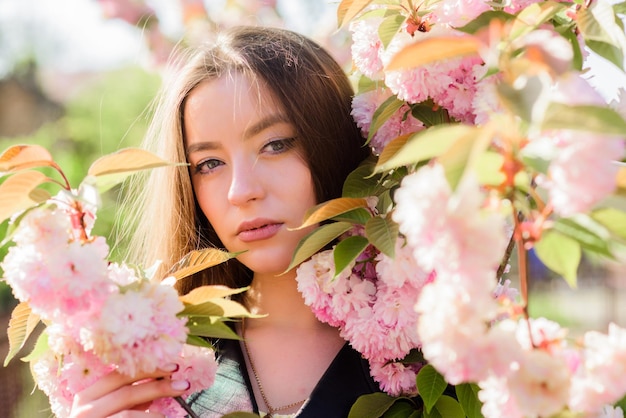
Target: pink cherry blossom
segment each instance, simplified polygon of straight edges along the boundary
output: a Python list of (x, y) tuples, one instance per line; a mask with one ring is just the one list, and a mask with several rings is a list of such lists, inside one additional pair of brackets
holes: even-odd
[(538, 184), (548, 190), (550, 201), (556, 213), (562, 216), (567, 216), (588, 211), (615, 190), (617, 173), (619, 168), (615, 161), (622, 159), (626, 148), (623, 140), (594, 134), (563, 130), (542, 133), (541, 138), (533, 139), (535, 149), (541, 145), (548, 149), (553, 149), (552, 159), (550, 163), (547, 176), (538, 178)]
[(480, 390), (478, 393), (478, 397), (483, 404), (481, 412), (485, 418), (500, 418), (504, 417), (511, 418), (524, 418), (522, 413), (519, 408), (515, 398), (511, 396), (509, 389), (507, 385), (506, 378), (492, 375), (479, 383)]
[[(171, 375), (172, 380), (187, 380), (190, 384), (190, 388), (181, 396), (184, 400), (191, 394), (211, 386), (214, 382), (217, 369), (217, 364), (214, 350), (204, 347), (193, 346), (185, 344), (179, 357), (176, 362), (179, 367), (178, 370)], [(159, 412), (169, 418), (183, 418), (188, 415), (173, 398), (162, 398), (154, 401), (150, 406), (149, 410), (152, 412)]]
[(37, 360), (33, 362), (32, 369), (33, 375), (38, 386), (49, 398), (52, 411), (57, 417), (65, 417), (69, 415), (74, 395), (92, 384), (98, 379), (112, 371), (114, 366), (105, 364), (96, 356), (92, 353), (83, 351), (77, 351), (59, 356), (49, 349)]
[(626, 330), (610, 323), (607, 335), (594, 331), (587, 332), (584, 337), (584, 358), (583, 363), (572, 379), (572, 396), (569, 404), (572, 409), (590, 413), (599, 411), (606, 404), (612, 404), (618, 401), (626, 391), (626, 382), (623, 378), (626, 372)]
[(394, 258), (389, 257), (381, 252), (376, 258), (376, 272), (380, 280), (388, 286), (398, 288), (404, 286), (405, 283), (410, 283), (417, 289), (421, 289), (424, 285), (432, 280), (432, 272), (428, 272), (421, 269), (413, 256), (413, 248), (406, 243), (405, 239), (401, 237), (396, 240)]
[(177, 318), (176, 314), (184, 308), (174, 288), (143, 282), (138, 289), (128, 289), (124, 292), (110, 296), (102, 307), (101, 314), (90, 327), (90, 332), (81, 333), (84, 346), (102, 357), (105, 362), (117, 364), (119, 372), (133, 376), (139, 371), (152, 372), (162, 364), (174, 362), (179, 354), (186, 339), (187, 330), (185, 326), (186, 318)]
[(454, 27), (458, 27), (462, 26), (486, 11), (491, 9), (488, 1), (482, 0), (443, 0), (433, 4), (432, 10), (433, 12), (433, 21), (442, 25), (448, 25)]
[[(380, 153), (389, 142), (399, 136), (420, 131), (423, 127), (422, 123), (411, 115), (411, 108), (407, 105), (403, 105), (378, 129), (372, 138), (370, 144), (376, 153)], [(391, 91), (384, 89), (377, 89), (362, 94), (356, 95), (353, 100), (352, 105), (352, 116), (365, 137), (368, 136), (373, 115), (379, 106), (391, 96)]]
[[(6, 280), (19, 300), (28, 302), (33, 311), (45, 319), (60, 318), (83, 311), (98, 308), (111, 289), (106, 273), (106, 252), (108, 248), (102, 237), (83, 243), (65, 241), (62, 245), (58, 245), (58, 240), (50, 238), (34, 244), (23, 244), (11, 247), (2, 264)], [(47, 234), (51, 231), (45, 228), (43, 233)], [(67, 238), (67, 231), (61, 233)]]
[(351, 273), (347, 270), (341, 273), (337, 279), (333, 280), (335, 270), (332, 250), (316, 253), (310, 260), (303, 263), (297, 268), (297, 279), (299, 292), (303, 295), (305, 303), (311, 307), (317, 318), (321, 321), (337, 327), (344, 323), (343, 315), (340, 317), (337, 312), (333, 312), (333, 293), (343, 293), (346, 286), (345, 279)]
[(426, 271), (463, 269), (469, 272), (472, 277), (480, 277), (479, 272), (487, 274), (496, 269), (508, 240), (505, 233), (504, 217), (496, 212), (481, 209), (483, 196), (477, 184), (470, 178), (459, 186), (455, 194), (450, 190), (442, 165), (424, 166), (416, 172), (405, 177), (395, 195), (397, 205), (393, 215), (393, 220), (399, 223), (400, 230), (406, 237), (408, 242), (414, 249), (414, 255), (417, 261)]
[(391, 396), (412, 395), (417, 395), (416, 376), (423, 365), (415, 363), (406, 365), (398, 362), (374, 361), (370, 361), (370, 371), (372, 376), (379, 384), (381, 389)]
[(518, 369), (507, 377), (507, 383), (511, 396), (515, 398), (518, 406), (524, 416), (550, 416), (562, 410), (567, 404), (569, 396), (570, 382), (570, 374), (566, 362), (560, 358), (542, 350), (535, 349), (525, 351)]
[(381, 18), (371, 18), (352, 21), (349, 27), (352, 36), (352, 43), (351, 50), (353, 63), (361, 73), (372, 79), (381, 78), (383, 67), (379, 54), (383, 46), (378, 33), (378, 28), (383, 19)]

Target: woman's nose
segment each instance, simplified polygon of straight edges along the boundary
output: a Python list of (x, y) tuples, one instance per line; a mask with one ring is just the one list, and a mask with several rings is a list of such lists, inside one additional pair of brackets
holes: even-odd
[(264, 195), (263, 179), (256, 167), (255, 162), (240, 162), (232, 164), (232, 175), (230, 187), (228, 193), (228, 199), (230, 203), (236, 206), (244, 205), (252, 201), (262, 198)]

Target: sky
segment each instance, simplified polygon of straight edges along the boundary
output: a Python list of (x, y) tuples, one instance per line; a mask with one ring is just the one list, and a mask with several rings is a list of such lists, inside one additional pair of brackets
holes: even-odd
[[(133, 27), (122, 21), (105, 18), (95, 0), (0, 0), (0, 78), (10, 70), (13, 63), (30, 54), (35, 56), (41, 64), (66, 72), (76, 72), (111, 68), (130, 63), (140, 63), (148, 58), (140, 33)], [(285, 0), (277, 2), (280, 11), (290, 26), (304, 33), (311, 32), (321, 16), (330, 13), (334, 16), (337, 3), (324, 0)], [(148, 4), (156, 11), (163, 31), (173, 39), (179, 39), (182, 34), (181, 13), (175, 0), (148, 0)], [(216, 11), (221, 9), (225, 0), (205, 0), (208, 9)]]
[[(142, 34), (133, 27), (121, 21), (104, 18), (95, 0), (0, 0), (0, 77), (6, 75), (12, 68), (13, 63), (30, 55), (35, 56), (40, 64), (61, 72), (77, 72), (108, 69), (131, 64), (140, 65), (149, 60), (149, 55), (141, 38)], [(278, 7), (289, 27), (310, 36), (316, 25), (322, 18), (334, 17), (338, 0), (278, 0)], [(626, 75), (601, 58), (592, 55), (589, 61), (597, 73), (589, 81), (609, 100), (614, 98), (618, 86), (626, 86)], [(175, 40), (182, 35), (180, 10), (175, 7), (177, 0), (148, 0), (149, 4), (156, 10), (164, 32)], [(204, 0), (209, 10), (219, 11), (226, 0)]]

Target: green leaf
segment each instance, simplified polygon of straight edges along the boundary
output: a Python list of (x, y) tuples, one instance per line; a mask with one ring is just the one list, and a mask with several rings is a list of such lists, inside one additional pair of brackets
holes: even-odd
[[(619, 14), (626, 15), (626, 2), (620, 2), (622, 3), (617, 3), (612, 5), (613, 9), (615, 14)], [(626, 411), (626, 407), (621, 409), (625, 409)]]
[(376, 110), (373, 114), (369, 130), (366, 143), (369, 143), (378, 130), (383, 126), (385, 122), (399, 110), (406, 102), (400, 100), (394, 95), (392, 95), (381, 104)]
[[(626, 411), (626, 397), (625, 395), (622, 399), (615, 403), (615, 407), (616, 406), (620, 407), (623, 411)], [(626, 4), (625, 5), (626, 7)]]
[(204, 338), (192, 335), (187, 335), (186, 344), (199, 347), (205, 348), (209, 348), (214, 349), (214, 347), (209, 341)]
[(575, 240), (554, 230), (549, 229), (544, 231), (539, 241), (535, 243), (534, 247), (537, 255), (542, 262), (549, 268), (563, 277), (572, 288), (577, 288), (577, 270), (581, 257), (581, 245)]
[(451, 119), (446, 109), (435, 105), (431, 98), (428, 100), (417, 104), (411, 105), (411, 112), (412, 116), (420, 121), (427, 127), (449, 123)]
[(450, 125), (438, 125), (414, 134), (404, 146), (392, 157), (382, 164), (379, 163), (376, 168), (376, 172), (380, 172), (407, 165), (421, 162), (441, 155), (449, 149), (461, 138), (467, 136), (473, 136), (478, 128), (473, 126), (458, 124)]
[(476, 384), (466, 383), (455, 385), (455, 391), (460, 404), (467, 418), (484, 418), (481, 412), (482, 404), (478, 397), (479, 388)]
[(410, 351), (401, 361), (402, 364), (425, 364), (426, 362), (420, 349), (411, 349)]
[(38, 337), (34, 347), (32, 351), (26, 356), (20, 359), (24, 362), (31, 362), (37, 360), (49, 350), (48, 339), (48, 335), (44, 330)]
[(385, 412), (391, 408), (391, 407), (399, 398), (392, 397), (384, 393), (379, 392), (360, 396), (351, 408), (349, 413), (348, 418), (381, 418)]
[(259, 418), (259, 415), (253, 413), (245, 412), (233, 412), (222, 416), (222, 418)]
[(333, 252), (335, 267), (335, 272), (334, 277), (336, 277), (347, 267), (356, 260), (356, 259), (363, 251), (367, 247), (369, 243), (368, 239), (357, 235), (346, 238), (338, 243)]
[(457, 187), (466, 173), (474, 170), (480, 157), (488, 147), (491, 141), (491, 130), (484, 128), (477, 128), (466, 135), (461, 136), (449, 149), (440, 156), (439, 161), (444, 168), (446, 176), (452, 190), (456, 190)]
[(355, 224), (364, 225), (368, 220), (372, 218), (372, 214), (369, 210), (362, 208), (358, 208), (353, 210), (346, 212), (332, 218), (332, 220), (337, 221), (349, 222)]
[(535, 3), (528, 6), (520, 12), (518, 14), (511, 27), (511, 40), (525, 35), (531, 32), (537, 28), (542, 24), (553, 18), (556, 14), (565, 9), (566, 5), (551, 1), (547, 1), (539, 3)]
[(399, 225), (393, 221), (390, 216), (383, 217), (377, 216), (370, 219), (365, 225), (365, 232), (371, 243), (378, 249), (390, 258), (394, 258), (395, 254), (395, 247), (399, 232)]
[(426, 411), (423, 411), (423, 417), (426, 418), (447, 418), (443, 416), (442, 416), (436, 408), (433, 408), (430, 412), (430, 413)]
[(555, 28), (559, 34), (569, 41), (572, 46), (574, 56), (573, 54), (572, 65), (574, 70), (578, 71), (582, 71), (583, 61), (584, 61), (582, 53), (580, 44), (578, 38), (570, 26), (559, 26)]
[(612, 44), (606, 42), (591, 40), (587, 40), (585, 44), (594, 52), (600, 56), (604, 58), (613, 64), (620, 69), (624, 70), (623, 66), (624, 58), (624, 54), (620, 48)]
[(10, 361), (24, 346), (28, 338), (39, 322), (39, 316), (33, 313), (27, 302), (21, 302), (13, 309), (8, 327), (7, 333), (9, 344), (9, 350), (4, 361), (5, 368)]
[(487, 28), (493, 20), (497, 20), (505, 22), (515, 19), (514, 15), (501, 11), (490, 10), (485, 12), (484, 12), (465, 25), (461, 27), (457, 27), (456, 30), (466, 33), (471, 34), (475, 34), (482, 29)]
[(592, 2), (589, 8), (583, 7), (579, 9), (577, 19), (578, 26), (588, 47), (598, 54), (611, 62), (619, 68), (623, 70), (624, 57), (620, 46), (626, 45), (626, 36), (622, 28), (616, 22), (616, 17), (613, 9), (609, 3), (605, 2)]
[(526, 122), (532, 122), (539, 121), (543, 117), (545, 108), (548, 104), (549, 97), (547, 93), (550, 88), (545, 76), (540, 75), (529, 75), (525, 76), (526, 82), (519, 86), (515, 86), (505, 83), (497, 83), (496, 90), (502, 103), (508, 110), (516, 115)]
[(442, 417), (449, 418), (465, 418), (465, 414), (463, 409), (458, 401), (447, 395), (444, 395), (439, 398), (434, 406), (434, 408), (440, 413)]
[(607, 241), (610, 239), (610, 233), (605, 227), (588, 216), (583, 214), (568, 218), (561, 218), (555, 221), (552, 228), (564, 235), (574, 239), (580, 244), (583, 249), (611, 258), (614, 258)]
[(621, 238), (626, 239), (626, 212), (611, 207), (595, 209), (591, 214), (592, 218), (603, 225), (613, 233)]
[(324, 225), (316, 229), (303, 238), (298, 244), (295, 251), (291, 262), (285, 272), (289, 271), (309, 258), (332, 241), (353, 227), (352, 223), (344, 222), (337, 222), (325, 225)]
[(386, 49), (393, 38), (397, 33), (400, 28), (406, 19), (403, 14), (394, 14), (385, 18), (381, 23), (378, 29), (378, 34), (384, 48)]
[(475, 171), (477, 175), (479, 184), (490, 186), (497, 186), (501, 184), (505, 181), (505, 176), (501, 169), (504, 161), (504, 157), (500, 153), (488, 151), (480, 155), (476, 164), (475, 165)]
[(342, 197), (362, 198), (377, 195), (385, 189), (380, 185), (381, 175), (379, 174), (373, 175), (376, 164), (375, 159), (368, 159), (349, 174), (344, 183), (342, 193)]
[(199, 318), (191, 317), (186, 325), (190, 335), (199, 337), (218, 338), (241, 340), (241, 338), (229, 327), (224, 323), (220, 321), (211, 323), (210, 321), (204, 321)]
[(572, 106), (554, 102), (549, 105), (546, 111), (541, 128), (544, 130), (559, 129), (564, 129), (596, 133), (607, 135), (623, 136), (626, 131), (626, 122), (619, 113), (612, 109), (607, 107), (588, 105), (578, 105)]
[(431, 365), (428, 364), (420, 369), (416, 379), (418, 391), (423, 400), (427, 412), (429, 413), (444, 392), (448, 384), (440, 373)]
[(414, 415), (419, 413), (415, 404), (408, 400), (399, 400), (392, 405), (387, 412), (384, 413), (383, 418), (407, 418), (416, 417), (420, 415)]

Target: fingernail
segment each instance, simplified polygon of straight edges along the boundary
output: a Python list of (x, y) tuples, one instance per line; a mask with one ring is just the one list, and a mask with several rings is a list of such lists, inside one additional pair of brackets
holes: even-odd
[(171, 385), (172, 389), (179, 391), (189, 390), (190, 386), (190, 382), (186, 380), (172, 380)]
[(171, 372), (171, 373), (175, 372), (179, 369), (179, 365), (175, 363), (168, 363), (161, 369), (166, 372)]

